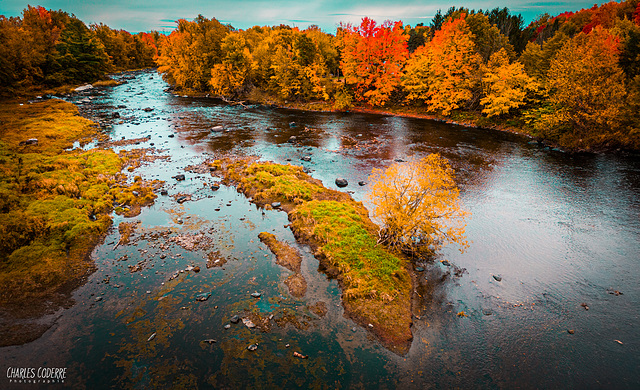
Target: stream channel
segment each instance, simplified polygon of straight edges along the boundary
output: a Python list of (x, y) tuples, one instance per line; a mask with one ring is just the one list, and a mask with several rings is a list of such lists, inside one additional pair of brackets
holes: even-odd
[[(367, 114), (307, 112), (256, 105), (229, 105), (214, 99), (175, 96), (156, 72), (145, 71), (115, 75), (127, 82), (114, 88), (86, 91), (67, 98), (95, 118), (110, 118), (109, 133), (113, 140), (149, 137), (146, 142), (116, 148), (150, 148), (149, 153), (165, 157), (146, 164), (129, 174), (165, 181), (166, 194), (135, 218), (114, 217), (114, 227), (92, 254), (97, 269), (73, 295), (75, 306), (57, 311), (55, 324), (35, 342), (0, 349), (0, 367), (66, 367), (65, 383), (54, 386), (76, 388), (454, 388), (640, 388), (640, 283), (640, 158), (626, 155), (569, 154), (545, 148), (521, 136), (484, 129), (474, 129), (427, 120)], [(220, 179), (184, 169), (225, 155), (254, 155), (263, 160), (300, 165), (331, 189), (337, 176), (346, 178), (350, 185), (341, 189), (367, 205), (368, 177), (373, 169), (436, 152), (450, 159), (457, 173), (463, 207), (472, 213), (466, 228), (470, 246), (466, 253), (449, 246), (418, 275), (429, 283), (414, 311), (413, 342), (408, 353), (402, 357), (384, 348), (368, 330), (345, 318), (337, 282), (318, 271), (318, 263), (308, 248), (295, 242), (285, 211), (259, 209), (233, 187), (210, 188)], [(283, 282), (293, 273), (275, 263), (275, 257), (257, 236), (265, 230), (300, 250), (307, 289), (304, 298), (292, 298)], [(118, 245), (120, 222), (137, 223), (129, 244)], [(254, 329), (229, 320), (236, 314), (243, 318), (251, 314), (264, 322)], [(191, 199), (178, 204), (176, 194), (189, 194)], [(194, 299), (200, 293), (212, 293), (205, 302)], [(184, 271), (188, 266), (200, 266), (200, 272)], [(184, 182), (171, 178), (184, 173)], [(309, 358), (294, 357), (294, 351)]]

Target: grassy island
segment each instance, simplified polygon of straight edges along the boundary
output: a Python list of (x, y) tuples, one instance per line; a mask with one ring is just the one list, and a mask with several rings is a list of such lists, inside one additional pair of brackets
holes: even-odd
[[(140, 154), (129, 152), (118, 154), (109, 149), (73, 149), (74, 141), (84, 144), (100, 136), (94, 123), (79, 116), (77, 108), (73, 104), (54, 99), (31, 104), (14, 101), (0, 101), (0, 262), (0, 310), (5, 320), (0, 327), (2, 345), (25, 342), (46, 330), (33, 326), (34, 334), (30, 335), (10, 329), (11, 320), (36, 316), (67, 304), (69, 294), (94, 267), (89, 255), (93, 248), (111, 225), (110, 213), (114, 210), (126, 216), (131, 215), (143, 205), (153, 203), (156, 196), (151, 185), (136, 177), (133, 183), (127, 183), (127, 177), (120, 172), (124, 166), (134, 162), (132, 157)], [(20, 340), (13, 339), (19, 334)]]
[(354, 201), (348, 194), (323, 187), (321, 182), (304, 173), (301, 167), (242, 159), (217, 161), (213, 163), (227, 184), (233, 184), (256, 204), (270, 208), (273, 202), (280, 202), (279, 207), (288, 213), (293, 232), (299, 242), (310, 245), (324, 272), (338, 279), (343, 291), (343, 302), (346, 314), (355, 321), (375, 333), (387, 348), (402, 354), (408, 350), (412, 338), (411, 329), (411, 299), (412, 283), (407, 259), (392, 253), (376, 243), (377, 227), (368, 217), (368, 212), (362, 203)]

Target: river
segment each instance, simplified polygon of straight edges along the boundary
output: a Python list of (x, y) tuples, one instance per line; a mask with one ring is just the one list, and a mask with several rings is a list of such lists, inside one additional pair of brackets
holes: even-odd
[[(0, 367), (66, 367), (65, 381), (55, 387), (92, 388), (435, 388), (640, 388), (640, 284), (640, 158), (624, 155), (569, 154), (542, 147), (523, 137), (491, 130), (467, 128), (434, 121), (367, 114), (307, 112), (254, 105), (227, 105), (213, 99), (175, 96), (157, 74), (149, 71), (120, 75), (127, 83), (110, 89), (85, 91), (68, 99), (104, 117), (120, 114), (107, 128), (113, 140), (149, 137), (148, 141), (120, 148), (148, 148), (163, 157), (140, 167), (130, 174), (164, 181), (167, 193), (135, 218), (114, 217), (114, 228), (93, 254), (97, 269), (73, 295), (75, 306), (57, 311), (55, 325), (35, 342), (0, 349)], [(420, 275), (429, 282), (415, 311), (412, 348), (402, 357), (387, 350), (366, 330), (344, 317), (338, 284), (318, 271), (318, 262), (307, 247), (296, 243), (284, 212), (258, 209), (232, 187), (210, 188), (218, 179), (207, 173), (185, 171), (185, 167), (228, 154), (258, 156), (263, 160), (300, 165), (327, 187), (334, 188), (336, 176), (348, 179), (348, 190), (356, 200), (367, 202), (368, 185), (359, 186), (375, 168), (437, 152), (450, 159), (457, 172), (462, 205), (472, 213), (466, 228), (471, 247), (463, 253), (449, 246)], [(304, 299), (290, 296), (283, 281), (292, 273), (276, 264), (274, 256), (256, 237), (267, 230), (298, 249), (303, 255), (302, 272), (308, 286)], [(245, 316), (256, 312), (267, 321), (261, 330), (229, 322), (233, 315)], [(129, 245), (118, 245), (120, 222), (138, 223)], [(328, 310), (325, 315), (315, 313), (310, 307), (322, 301)], [(224, 266), (207, 268), (207, 259), (221, 260)], [(176, 202), (176, 193), (192, 196), (184, 203)], [(206, 301), (195, 301), (198, 293), (213, 293)], [(189, 266), (200, 266), (201, 272), (179, 272)], [(294, 351), (309, 357), (305, 360), (292, 355)], [(171, 178), (185, 173), (184, 182)]]

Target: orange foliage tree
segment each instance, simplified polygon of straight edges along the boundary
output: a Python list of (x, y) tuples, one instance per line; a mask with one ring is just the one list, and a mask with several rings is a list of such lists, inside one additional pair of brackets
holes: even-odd
[(399, 86), (402, 73), (402, 68), (408, 55), (407, 44), (407, 37), (403, 32), (402, 22), (385, 21), (382, 25), (377, 25), (375, 21), (365, 17), (359, 26), (343, 26), (339, 29), (338, 36), (342, 53), (341, 67), (346, 83), (352, 86), (357, 100), (366, 102), (375, 106), (384, 106), (389, 99), (392, 92)]
[(479, 85), (481, 57), (476, 51), (472, 36), (463, 14), (459, 19), (449, 20), (436, 32), (432, 41), (425, 46), (418, 49), (408, 61), (403, 79), (403, 85), (407, 91), (409, 100), (424, 101), (430, 111), (438, 112), (448, 116), (452, 110), (459, 108), (469, 101), (473, 96), (473, 89)]
[(385, 170), (374, 169), (371, 177), (372, 187), (370, 198), (373, 204), (373, 215), (381, 226), (378, 241), (397, 251), (419, 256), (432, 254), (447, 244), (456, 243), (461, 246), (461, 251), (468, 246), (465, 237), (465, 218), (470, 214), (461, 208), (459, 201), (459, 191), (454, 180), (454, 172), (447, 159), (437, 154), (432, 154), (422, 159), (401, 164), (395, 163)]

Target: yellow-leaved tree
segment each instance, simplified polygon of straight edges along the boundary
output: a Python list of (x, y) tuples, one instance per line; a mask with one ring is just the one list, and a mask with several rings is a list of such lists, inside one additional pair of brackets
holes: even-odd
[(483, 66), (482, 86), (484, 95), (480, 102), (484, 107), (482, 112), (490, 117), (509, 113), (510, 110), (518, 108), (526, 104), (527, 97), (538, 90), (539, 86), (537, 82), (526, 74), (524, 70), (524, 66), (519, 62), (510, 63), (509, 56), (504, 48), (499, 51), (491, 55), (490, 59), (487, 65)]
[(465, 218), (471, 214), (462, 209), (459, 200), (459, 191), (454, 180), (454, 171), (447, 159), (437, 154), (431, 154), (425, 158), (404, 163), (395, 163), (385, 170), (375, 169), (370, 178), (372, 185), (370, 196), (373, 206), (373, 215), (380, 225), (379, 242), (396, 251), (416, 256), (430, 255), (450, 243), (459, 243), (461, 252), (468, 247), (465, 235)]
[(222, 63), (214, 65), (211, 71), (211, 77), (210, 82), (213, 94), (228, 96), (237, 94), (244, 86), (251, 67), (251, 58), (244, 38), (237, 32), (232, 32), (223, 39), (221, 49), (223, 56)]

